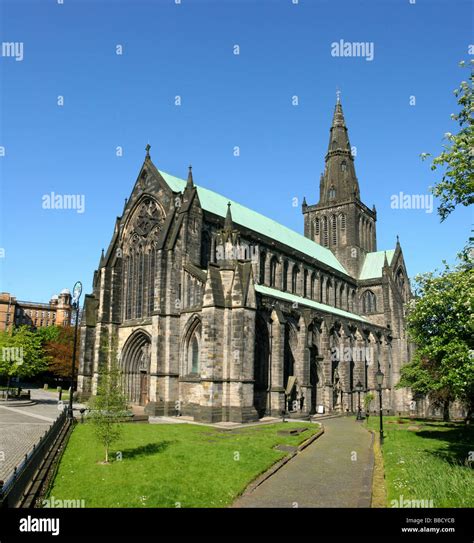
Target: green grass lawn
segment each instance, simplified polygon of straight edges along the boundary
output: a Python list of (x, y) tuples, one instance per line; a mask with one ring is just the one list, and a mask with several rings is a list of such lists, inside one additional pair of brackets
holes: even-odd
[[(447, 423), (416, 419), (392, 417), (384, 417), (384, 435), (383, 456), (388, 496), (388, 507), (392, 506), (391, 500), (412, 500), (432, 500), (433, 507), (474, 507), (474, 476), (473, 469), (465, 464), (469, 452), (474, 450), (474, 431), (472, 427), (464, 427), (463, 423)], [(376, 439), (378, 439), (379, 419), (372, 415), (369, 419), (369, 428), (376, 431)], [(420, 427), (410, 431), (408, 427)], [(400, 420), (402, 424), (396, 422)]]
[[(85, 500), (85, 507), (223, 507), (229, 505), (246, 487), (252, 480), (288, 453), (273, 449), (278, 444), (297, 446), (319, 430), (319, 424), (289, 422), (249, 427), (231, 431), (218, 430), (208, 427), (185, 424), (154, 425), (133, 423), (123, 424), (122, 438), (116, 444), (111, 455), (112, 462), (107, 465), (101, 464), (104, 454), (102, 447), (95, 440), (92, 427), (88, 424), (78, 424), (71, 436), (49, 495), (55, 499), (70, 500)], [(298, 435), (278, 435), (278, 431), (307, 426), (307, 430)], [(121, 452), (123, 460), (117, 460), (117, 452)]]

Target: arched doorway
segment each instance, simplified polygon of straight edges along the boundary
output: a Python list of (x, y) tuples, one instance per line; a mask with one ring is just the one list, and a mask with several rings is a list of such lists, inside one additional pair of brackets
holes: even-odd
[(124, 381), (124, 390), (130, 402), (137, 405), (144, 406), (149, 402), (149, 379), (150, 367), (151, 339), (149, 335), (142, 330), (137, 330), (128, 338), (122, 351), (121, 364)]

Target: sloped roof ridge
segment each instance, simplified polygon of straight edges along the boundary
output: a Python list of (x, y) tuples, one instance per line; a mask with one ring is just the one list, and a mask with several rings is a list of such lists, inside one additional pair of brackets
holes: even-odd
[[(264, 215), (207, 188), (195, 184), (201, 204), (204, 210), (211, 212), (224, 218), (227, 211), (227, 203), (231, 201), (233, 222), (284, 244), (323, 263), (336, 270), (349, 276), (349, 274), (333, 253), (328, 249), (284, 225)], [(180, 192), (185, 189), (186, 181), (161, 170), (158, 170), (165, 181), (174, 192)]]

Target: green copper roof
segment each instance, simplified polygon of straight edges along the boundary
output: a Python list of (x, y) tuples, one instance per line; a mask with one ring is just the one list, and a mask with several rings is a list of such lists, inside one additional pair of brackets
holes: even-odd
[(396, 250), (388, 250), (386, 251), (380, 251), (369, 253), (366, 255), (359, 279), (362, 280), (367, 279), (378, 278), (382, 276), (382, 270), (384, 263), (384, 254), (386, 253), (389, 265), (391, 264), (395, 251)]
[(347, 311), (305, 298), (286, 292), (281, 291), (261, 285), (257, 284), (255, 286), (255, 290), (260, 293), (266, 295), (293, 303), (297, 303), (300, 305), (316, 309), (342, 317), (344, 317), (359, 321), (368, 323), (368, 320), (360, 316)]
[[(330, 250), (271, 219), (233, 201), (211, 190), (196, 185), (200, 202), (203, 209), (218, 216), (225, 217), (228, 202), (230, 201), (233, 222), (279, 242), (311, 257), (347, 275), (348, 273)], [(160, 170), (162, 176), (171, 189), (175, 192), (182, 192), (187, 182)]]

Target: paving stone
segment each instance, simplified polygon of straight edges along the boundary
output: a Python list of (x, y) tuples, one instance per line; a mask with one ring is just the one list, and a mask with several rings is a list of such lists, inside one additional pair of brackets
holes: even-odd
[(240, 498), (234, 503), (233, 507), (271, 507), (282, 508), (305, 507), (370, 507), (371, 487), (373, 464), (372, 438), (370, 433), (352, 418), (341, 417), (324, 421), (325, 433), (314, 442), (288, 462), (273, 475), (259, 486), (251, 493)]

